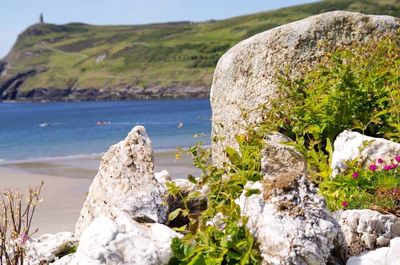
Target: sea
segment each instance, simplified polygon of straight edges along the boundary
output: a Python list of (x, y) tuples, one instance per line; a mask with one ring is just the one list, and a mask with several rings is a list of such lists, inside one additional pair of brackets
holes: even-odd
[(143, 125), (151, 139), (154, 150), (173, 150), (179, 147), (188, 147), (198, 142), (203, 142), (206, 146), (210, 143), (211, 121), (211, 107), (208, 99), (185, 99), (181, 100), (152, 100), (130, 101), (78, 102), (52, 103), (0, 103), (0, 161), (4, 162), (17, 161), (25, 161), (56, 158), (88, 156), (101, 154), (108, 150), (109, 146), (123, 140), (134, 126)]

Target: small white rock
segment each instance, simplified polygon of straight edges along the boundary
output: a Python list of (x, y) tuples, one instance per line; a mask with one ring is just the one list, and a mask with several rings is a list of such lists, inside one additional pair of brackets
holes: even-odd
[[(176, 237), (181, 238), (182, 236), (166, 226), (158, 223), (146, 224), (140, 224), (133, 220), (127, 215), (122, 215), (114, 221), (105, 217), (96, 218), (84, 231), (81, 236), (79, 246), (76, 253), (72, 257), (68, 257), (69, 265), (76, 265), (163, 265), (168, 263), (172, 256), (171, 244), (171, 240)], [(61, 261), (57, 265), (66, 264)]]

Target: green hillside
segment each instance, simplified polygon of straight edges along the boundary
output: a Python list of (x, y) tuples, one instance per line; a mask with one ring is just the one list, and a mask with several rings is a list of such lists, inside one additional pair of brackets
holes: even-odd
[(42, 24), (33, 25), (19, 35), (18, 39), (11, 52), (0, 63), (0, 99), (6, 100), (64, 100), (169, 97), (186, 97), (206, 96), (210, 86), (214, 67), (219, 57), (228, 49), (239, 41), (258, 33), (286, 23), (324, 12), (336, 10), (346, 10), (374, 14), (400, 15), (400, 0), (363, 1), (349, 0), (325, 1), (223, 20), (200, 23), (183, 22), (132, 26), (96, 26), (76, 23), (64, 25)]

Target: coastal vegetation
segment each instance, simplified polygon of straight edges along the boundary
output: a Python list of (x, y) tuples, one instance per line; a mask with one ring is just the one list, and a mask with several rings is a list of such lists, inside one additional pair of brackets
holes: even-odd
[[(181, 239), (175, 238), (172, 242), (173, 257), (169, 264), (173, 265), (194, 264), (261, 264), (261, 258), (256, 243), (246, 226), (247, 218), (241, 215), (240, 207), (235, 201), (241, 194), (247, 181), (258, 181), (262, 179), (261, 166), (261, 149), (263, 145), (261, 137), (256, 137), (257, 131), (253, 130), (254, 135), (241, 135), (237, 136), (239, 151), (232, 148), (227, 148), (226, 153), (229, 159), (223, 168), (215, 167), (210, 161), (210, 150), (202, 148), (199, 144), (190, 148), (189, 153), (194, 157), (194, 165), (202, 170), (202, 177), (197, 180), (193, 176), (189, 178), (195, 185), (207, 187), (207, 209), (196, 215), (191, 215), (187, 208), (175, 210), (175, 213), (182, 214), (190, 218), (188, 223), (176, 230), (185, 233), (185, 237)], [(175, 185), (169, 185), (169, 192), (175, 197), (180, 191)], [(202, 196), (195, 190), (183, 199), (188, 201), (194, 196)], [(258, 190), (247, 190), (248, 195), (259, 192)], [(170, 219), (177, 218), (177, 214), (170, 214)]]
[[(207, 187), (208, 208), (199, 214), (193, 216), (187, 208), (177, 209), (170, 216), (170, 220), (180, 215), (188, 216), (190, 222), (177, 230), (186, 234), (183, 239), (173, 239), (172, 246), (175, 256), (169, 264), (260, 264), (261, 259), (257, 249), (257, 245), (246, 227), (246, 218), (241, 214), (239, 206), (235, 201), (245, 189), (245, 184), (249, 181), (263, 181), (261, 169), (261, 150), (265, 147), (264, 136), (270, 132), (279, 132), (291, 137), (295, 141), (285, 144), (293, 146), (304, 155), (307, 161), (310, 176), (326, 200), (331, 211), (343, 209), (373, 209), (386, 213), (400, 214), (400, 185), (399, 172), (400, 154), (387, 161), (379, 159), (374, 163), (365, 166), (356, 160), (349, 161), (348, 170), (333, 178), (331, 164), (334, 140), (343, 130), (352, 130), (371, 136), (384, 138), (398, 142), (400, 133), (400, 56), (400, 36), (396, 35), (364, 45), (356, 44), (350, 47), (341, 47), (326, 55), (319, 64), (303, 70), (304, 74), (299, 77), (290, 77), (284, 73), (280, 76), (277, 96), (270, 99), (270, 104), (262, 106), (264, 115), (261, 124), (247, 128), (247, 133), (235, 136), (240, 150), (227, 147), (224, 152), (228, 159), (220, 169), (210, 163), (209, 151), (202, 149), (197, 145), (189, 149), (194, 158), (194, 164), (203, 171), (201, 178), (189, 177), (194, 184)], [(174, 196), (178, 196), (180, 190), (172, 185), (169, 191)], [(260, 193), (260, 190), (246, 190), (246, 196)], [(195, 191), (186, 198), (198, 195)]]
[[(286, 23), (324, 12), (336, 10), (344, 10), (375, 14), (400, 15), (400, 4), (393, 0), (378, 1), (364, 0), (326, 0), (324, 1), (223, 20), (198, 23), (183, 22), (129, 26), (97, 26), (78, 23), (59, 25), (41, 23), (30, 27), (20, 35), (11, 52), (0, 64), (3, 74), (0, 78), (0, 94), (2, 99), (18, 99), (20, 94), (27, 98), (32, 97), (35, 89), (48, 89), (52, 91), (62, 91), (42, 95), (41, 99), (63, 98), (68, 96), (71, 88), (83, 92), (79, 95), (84, 99), (95, 99), (101, 95), (87, 92), (88, 89), (100, 89), (110, 97), (119, 97), (118, 94), (111, 96), (105, 92), (123, 88), (139, 88), (150, 91), (146, 96), (151, 96), (150, 88), (161, 87), (202, 87), (205, 92), (198, 95), (206, 95), (211, 83), (213, 70), (220, 56), (236, 43), (253, 35)], [(143, 91), (138, 94), (120, 95), (120, 97), (143, 97)]]
[(397, 168), (399, 157), (393, 157), (391, 161), (380, 160), (383, 170), (360, 169), (362, 165), (358, 165), (357, 160), (353, 162), (354, 169), (350, 168), (344, 175), (332, 179), (332, 170), (330, 166), (332, 157), (332, 144), (337, 136), (344, 130), (350, 130), (374, 137), (379, 137), (398, 142), (400, 138), (400, 71), (400, 36), (387, 37), (380, 41), (372, 41), (365, 45), (355, 45), (349, 48), (339, 48), (325, 57), (319, 65), (312, 69), (306, 70), (304, 75), (298, 78), (281, 77), (281, 83), (280, 92), (277, 100), (273, 100), (273, 110), (266, 120), (265, 124), (274, 126), (278, 130), (296, 141), (295, 145), (307, 158), (312, 179), (319, 185), (321, 192), (326, 198), (332, 211), (343, 208), (371, 208), (376, 207), (388, 211), (399, 211), (400, 203), (396, 190), (400, 187), (400, 183), (397, 178)]

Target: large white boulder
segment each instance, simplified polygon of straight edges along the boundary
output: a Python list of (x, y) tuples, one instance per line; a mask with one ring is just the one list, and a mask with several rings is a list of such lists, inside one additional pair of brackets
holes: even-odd
[(114, 219), (123, 214), (127, 214), (133, 218), (152, 220), (161, 223), (165, 222), (167, 217), (167, 207), (165, 201), (165, 187), (156, 180), (153, 170), (153, 152), (150, 140), (143, 126), (135, 126), (124, 140), (110, 147), (103, 157), (100, 166), (99, 171), (90, 187), (89, 192), (76, 225), (75, 237), (79, 238), (83, 230), (97, 217), (106, 217)]
[(369, 252), (365, 252), (359, 256), (349, 258), (346, 265), (400, 265), (400, 237), (396, 237), (390, 241), (390, 247), (383, 247)]
[[(213, 162), (220, 166), (225, 159), (224, 150), (226, 146), (237, 146), (234, 137), (238, 134), (244, 132), (247, 125), (251, 125), (258, 122), (261, 116), (261, 108), (257, 109), (260, 105), (267, 104), (270, 97), (274, 97), (277, 84), (277, 73), (288, 67), (290, 76), (298, 76), (305, 68), (318, 62), (326, 52), (343, 45), (348, 45), (354, 42), (367, 42), (373, 38), (378, 38), (388, 34), (396, 34), (400, 24), (400, 20), (396, 17), (367, 15), (356, 13), (340, 11), (335, 11), (314, 16), (275, 28), (256, 35), (237, 44), (222, 56), (217, 65), (211, 90), (212, 122), (212, 135), (220, 140), (212, 143)], [(246, 118), (242, 116), (243, 112), (247, 114)]]
[(127, 215), (122, 215), (114, 220), (104, 217), (97, 217), (83, 232), (80, 239), (79, 246), (76, 253), (62, 259), (54, 264), (63, 265), (65, 264), (74, 265), (163, 265), (168, 263), (172, 256), (171, 239), (182, 236), (166, 226), (158, 223), (145, 224), (141, 224), (133, 220)]
[(391, 239), (396, 237), (400, 237), (400, 218), (390, 214), (382, 214), (376, 211), (365, 209), (361, 210), (348, 210), (338, 213), (337, 218), (344, 236), (348, 255), (353, 256), (357, 255), (364, 251), (386, 246), (388, 246)]
[(332, 162), (331, 166), (333, 170), (333, 175), (336, 175), (347, 169), (346, 162), (356, 159), (365, 165), (376, 164), (378, 159), (382, 159), (386, 163), (390, 164), (398, 161), (394, 161), (395, 157), (400, 155), (400, 143), (396, 143), (382, 138), (377, 138), (366, 136), (356, 132), (349, 131), (347, 130), (338, 135), (334, 143), (334, 151), (332, 157)]

